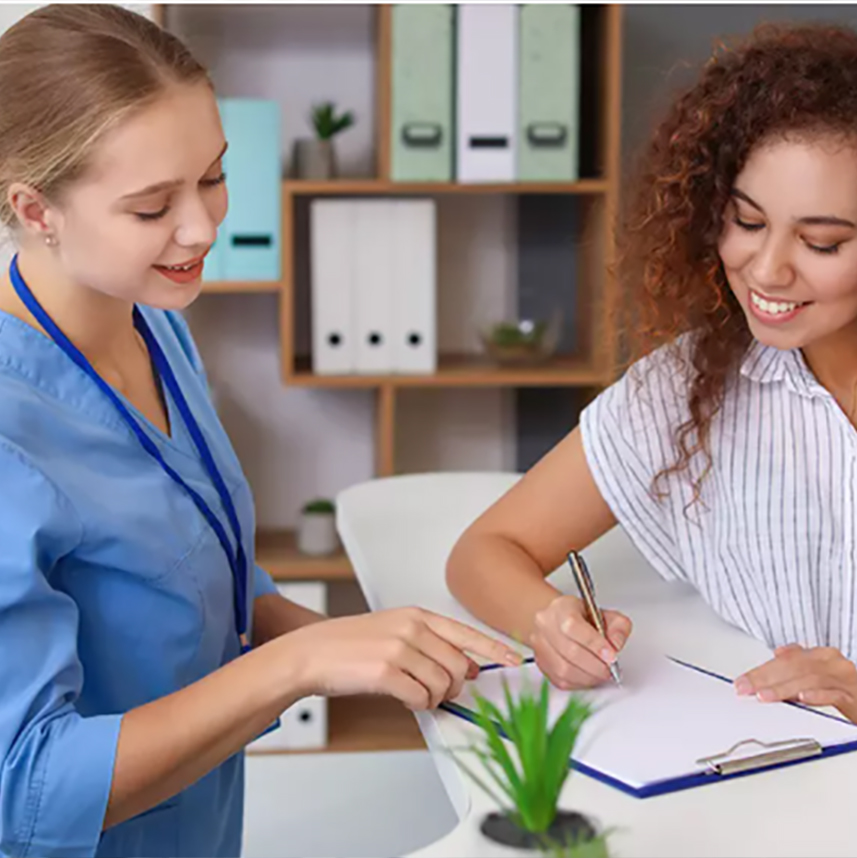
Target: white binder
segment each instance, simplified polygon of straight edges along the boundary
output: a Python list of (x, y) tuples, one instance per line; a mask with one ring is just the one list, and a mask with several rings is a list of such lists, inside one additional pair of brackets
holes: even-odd
[(516, 4), (480, 4), (459, 4), (457, 30), (457, 175), (460, 182), (514, 181), (516, 173), (517, 91), (518, 71), (518, 8)]
[(432, 374), (437, 370), (436, 231), (436, 206), (433, 200), (400, 200), (392, 203), (394, 209), (391, 240), (388, 245), (392, 255), (394, 323), (394, 370), (398, 373)]
[(311, 315), (313, 370), (316, 374), (348, 374), (354, 371), (356, 351), (353, 300), (353, 280), (354, 276), (353, 253), (355, 204), (348, 200), (312, 200), (310, 213), (311, 276)]
[(391, 246), (395, 208), (394, 201), (384, 199), (354, 200), (353, 279), (356, 324), (355, 371), (361, 374), (385, 374), (393, 371), (393, 275)]
[[(258, 738), (248, 745), (249, 751), (271, 751), (322, 748), (327, 744), (328, 725), (326, 697), (312, 696), (298, 701), (280, 715), (281, 727)], [(308, 581), (276, 585), (283, 596), (303, 606), (320, 613), (326, 613), (326, 585), (322, 582)]]

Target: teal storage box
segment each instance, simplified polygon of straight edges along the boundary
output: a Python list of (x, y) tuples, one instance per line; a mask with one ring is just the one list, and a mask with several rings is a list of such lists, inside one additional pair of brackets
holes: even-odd
[(396, 181), (451, 181), (453, 176), (454, 51), (453, 30), (454, 10), (451, 4), (397, 4), (392, 7), (391, 124), (391, 178)]
[(216, 257), (211, 274), (219, 268), (219, 279), (230, 281), (277, 281), (281, 279), (281, 222), (280, 111), (276, 101), (244, 98), (223, 98), (218, 101), (228, 148), (224, 160), (229, 198), (229, 208), (212, 251)]
[(566, 4), (525, 4), (520, 8), (519, 117), (518, 175), (519, 181), (576, 181), (579, 175), (580, 49), (580, 10), (578, 6)]

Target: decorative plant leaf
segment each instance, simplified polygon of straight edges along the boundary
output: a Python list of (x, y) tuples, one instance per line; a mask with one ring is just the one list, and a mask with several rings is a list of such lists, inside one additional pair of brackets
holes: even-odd
[(340, 115), (336, 114), (335, 105), (331, 102), (326, 102), (319, 104), (313, 105), (311, 113), (312, 124), (319, 139), (328, 140), (354, 124), (354, 117), (352, 112), (348, 111)]
[[(465, 772), (499, 807), (503, 807), (503, 802), (499, 799), (496, 796), (483, 780), (477, 776), (469, 766), (466, 766), (460, 758), (456, 758), (456, 762)], [(514, 800), (513, 795), (508, 791), (508, 787), (504, 785), (490, 766), (486, 764), (485, 759), (483, 759), (483, 764), (491, 777), (507, 791), (510, 799)], [(468, 750), (478, 751), (474, 747)]]
[(489, 775), (510, 799), (514, 802), (516, 799), (516, 794), (512, 786), (506, 780), (505, 782), (497, 771), (493, 760), (486, 751), (474, 746), (472, 750), (480, 760)]
[(544, 774), (546, 788), (548, 792), (548, 800), (556, 804), (563, 785), (570, 772), (569, 761), (580, 730), (583, 724), (592, 714), (592, 706), (572, 695), (565, 709), (557, 719), (551, 731), (546, 752), (546, 764)]
[(480, 725), (485, 733), (487, 744), (493, 758), (502, 768), (512, 789), (519, 794), (521, 793), (521, 781), (513, 761), (496, 726), (489, 715), (492, 710), (499, 715), (495, 706), (480, 696), (474, 696), (483, 721)]

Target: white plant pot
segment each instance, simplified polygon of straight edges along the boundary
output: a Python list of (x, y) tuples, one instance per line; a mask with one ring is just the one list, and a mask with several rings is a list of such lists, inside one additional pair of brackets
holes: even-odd
[(336, 553), (339, 547), (334, 514), (328, 513), (301, 513), (297, 531), (297, 548), (302, 553), (310, 555), (324, 555)]

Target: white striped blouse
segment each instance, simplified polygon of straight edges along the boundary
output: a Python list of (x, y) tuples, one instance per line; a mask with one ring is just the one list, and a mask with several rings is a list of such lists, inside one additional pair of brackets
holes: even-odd
[[(720, 616), (774, 647), (788, 643), (836, 647), (852, 660), (857, 659), (855, 636), (855, 573), (857, 566), (857, 510), (855, 506), (857, 433), (834, 398), (815, 378), (799, 350), (783, 351), (754, 342), (726, 392), (723, 407), (712, 423), (710, 441), (712, 468), (702, 484), (700, 501), (684, 511), (693, 494), (686, 471), (668, 477), (661, 487), (670, 493), (663, 502), (656, 499), (651, 490), (653, 477), (664, 466), (675, 462), (674, 429), (688, 417), (686, 376), (662, 349), (632, 367), (620, 380), (603, 392), (581, 414), (581, 430), (586, 458), (601, 494), (637, 546), (664, 577), (689, 581)], [(705, 462), (699, 453), (692, 459), (691, 474), (699, 474)]]

